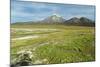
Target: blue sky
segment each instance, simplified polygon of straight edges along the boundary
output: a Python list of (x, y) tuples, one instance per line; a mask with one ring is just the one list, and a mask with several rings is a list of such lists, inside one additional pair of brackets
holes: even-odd
[(11, 20), (12, 24), (14, 22), (20, 22), (31, 21), (35, 21), (42, 20), (47, 17), (53, 15), (55, 13), (61, 16), (65, 19), (66, 19), (66, 20), (71, 18), (74, 17), (86, 17), (93, 20), (95, 19), (95, 6), (85, 5), (79, 5), (65, 4), (57, 4), (43, 3), (29, 2), (15, 1), (11, 1)]

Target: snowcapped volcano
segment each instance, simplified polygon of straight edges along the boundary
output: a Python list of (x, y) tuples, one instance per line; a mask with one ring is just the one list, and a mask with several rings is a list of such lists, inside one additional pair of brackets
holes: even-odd
[(44, 19), (43, 22), (50, 23), (63, 23), (65, 20), (63, 17), (57, 14), (54, 14)]

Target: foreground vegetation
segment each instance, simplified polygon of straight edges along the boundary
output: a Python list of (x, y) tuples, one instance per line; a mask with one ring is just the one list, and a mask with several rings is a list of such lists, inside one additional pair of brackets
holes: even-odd
[[(21, 57), (19, 57), (19, 54), (27, 52), (31, 53), (31, 61), (30, 61), (32, 65), (37, 64), (49, 64), (66, 63), (77, 62), (94, 61), (95, 59), (95, 36), (94, 27), (80, 26), (74, 26), (58, 25), (37, 25), (39, 24), (34, 25), (30, 24), (32, 25), (11, 25), (11, 64), (15, 64), (15, 63), (20, 61)], [(38, 37), (35, 37), (36, 35)], [(34, 37), (32, 37), (33, 35)]]

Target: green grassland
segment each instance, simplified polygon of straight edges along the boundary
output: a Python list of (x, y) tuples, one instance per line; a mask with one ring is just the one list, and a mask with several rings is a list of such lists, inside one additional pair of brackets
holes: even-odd
[[(11, 63), (16, 63), (16, 58), (18, 58), (18, 57), (17, 53), (21, 51), (31, 51), (32, 53), (32, 64), (51, 64), (64, 63), (81, 62), (90, 61), (94, 61), (95, 59), (95, 31), (94, 27), (82, 26), (74, 26), (58, 25), (41, 25), (37, 24), (33, 25), (19, 25), (15, 24), (17, 25), (11, 25)], [(29, 35), (29, 37), (34, 36), (39, 36), (35, 38), (28, 38)], [(26, 39), (23, 38), (24, 37), (26, 37)], [(22, 39), (21, 38), (22, 36)]]

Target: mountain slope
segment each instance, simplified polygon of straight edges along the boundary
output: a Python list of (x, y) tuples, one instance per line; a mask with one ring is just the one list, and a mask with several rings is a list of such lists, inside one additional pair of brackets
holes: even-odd
[(85, 17), (77, 18), (78, 17), (74, 17), (70, 19), (65, 21), (64, 24), (69, 25), (74, 25), (87, 26), (95, 26), (95, 25), (94, 21), (91, 20)]
[(50, 16), (46, 18), (43, 20), (42, 21), (42, 22), (47, 23), (61, 23), (65, 22), (65, 18), (64, 20), (61, 16), (57, 15), (53, 15), (51, 16)]

